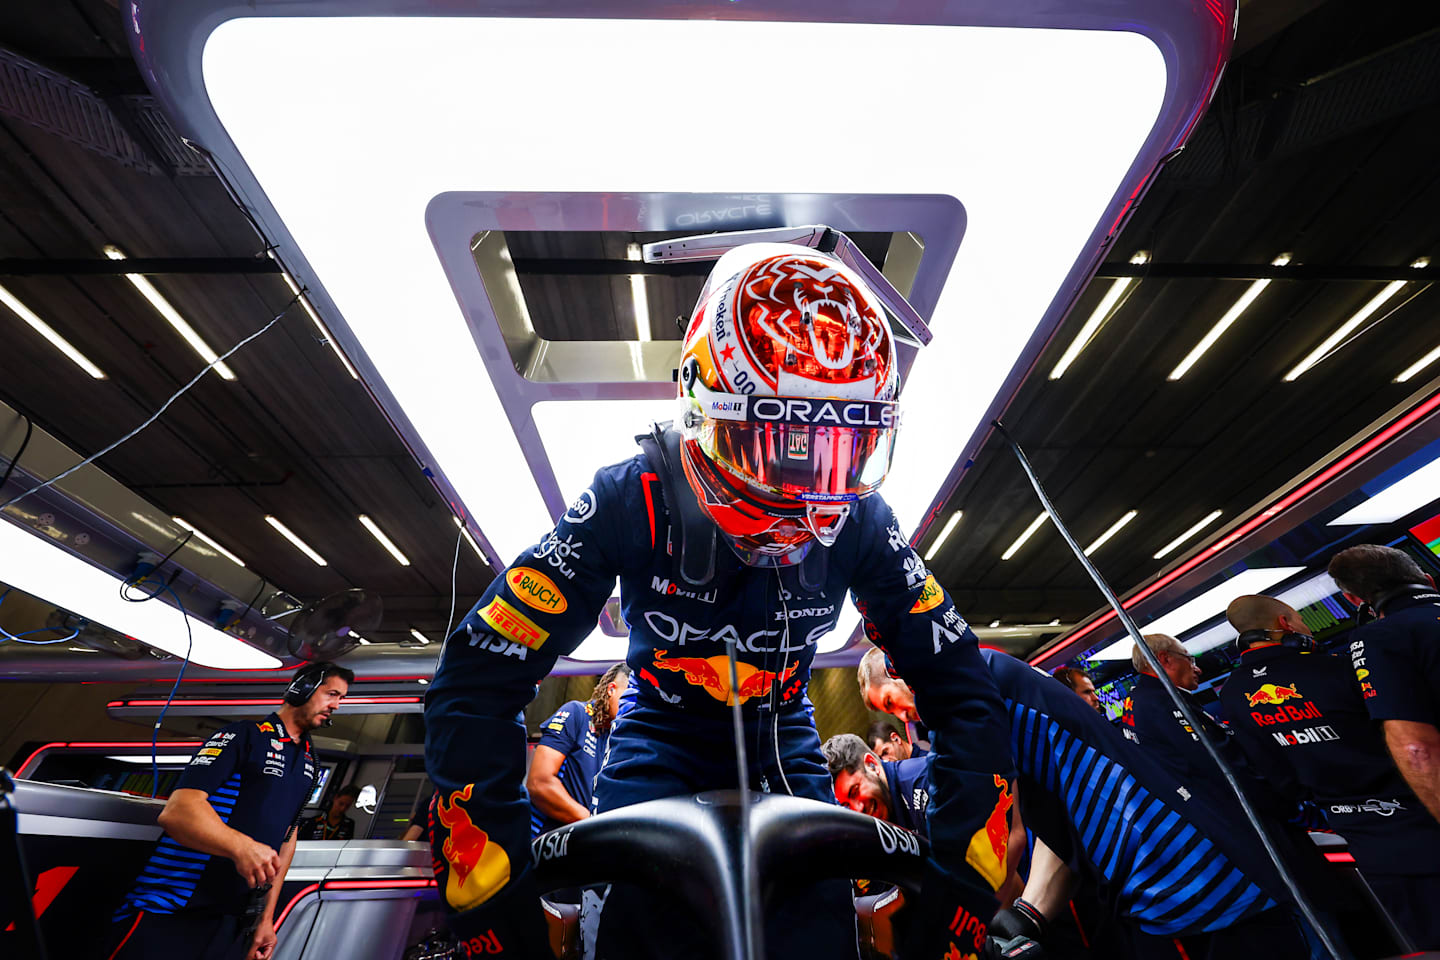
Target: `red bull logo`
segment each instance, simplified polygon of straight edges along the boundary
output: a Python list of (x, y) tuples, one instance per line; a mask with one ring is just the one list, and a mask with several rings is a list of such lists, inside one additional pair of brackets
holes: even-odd
[(506, 885), (510, 878), (510, 862), (503, 848), (489, 841), (488, 834), (474, 823), (467, 810), (460, 804), (469, 802), (474, 785), (466, 785), (463, 790), (452, 792), (447, 802), (443, 796), (437, 794), (435, 814), (448, 833), (441, 847), (449, 867), (444, 894), (451, 907), (463, 911), (482, 904)]
[(1249, 706), (1280, 704), (1289, 699), (1301, 699), (1301, 695), (1294, 686), (1280, 686), (1268, 682), (1252, 693), (1245, 694)]
[(799, 668), (799, 663), (792, 664), (781, 674), (763, 670), (745, 662), (736, 662), (738, 688), (732, 691), (730, 685), (728, 657), (723, 655), (706, 658), (691, 657), (669, 658), (666, 650), (656, 650), (653, 664), (657, 669), (681, 673), (689, 684), (701, 687), (714, 698), (727, 705), (742, 704), (752, 697), (768, 694), (772, 684), (777, 680), (782, 684), (791, 679)]
[(997, 774), (993, 776), (995, 785), (1000, 791), (995, 804), (983, 827), (972, 836), (967, 851), (966, 860), (990, 885), (992, 889), (998, 889), (1003, 883), (1008, 872), (1007, 857), (1009, 830), (1009, 813), (1013, 800), (1008, 781)]

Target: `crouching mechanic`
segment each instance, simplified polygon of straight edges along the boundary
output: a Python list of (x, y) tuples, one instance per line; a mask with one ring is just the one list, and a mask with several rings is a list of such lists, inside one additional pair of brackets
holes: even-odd
[[(661, 797), (736, 787), (731, 704), (741, 704), (750, 787), (833, 803), (831, 785), (804, 699), (815, 644), (836, 625), (847, 590), (853, 589), (870, 633), (921, 682), (915, 694), (942, 723), (931, 774), (931, 838), (922, 957), (968, 956), (994, 908), (993, 890), (1004, 878), (1004, 854), (985, 842), (985, 822), (1012, 782), (1003, 707), (968, 627), (907, 541), (877, 489), (888, 471), (897, 422), (898, 362), (884, 308), (855, 272), (824, 254), (787, 244), (749, 244), (724, 254), (703, 288), (681, 349), (679, 418), (641, 438), (641, 454), (601, 470), (540, 543), (518, 556), (451, 636), (426, 700), (427, 766), (437, 788), (434, 846), (438, 880), (459, 939), (472, 954), (545, 955), (545, 932), (530, 863), (529, 809), (522, 789), (525, 731), (516, 716), (554, 663), (588, 635), (618, 578), (635, 702), (614, 727), (594, 796), (598, 813)], [(769, 956), (855, 956), (855, 914), (846, 881), (783, 890), (767, 912), (764, 935)], [(697, 925), (663, 890), (643, 892), (615, 884), (602, 913), (598, 956), (707, 956)], [(731, 684), (727, 655), (737, 658), (737, 685)]]
[[(1284, 885), (1250, 830), (1225, 804), (1188, 789), (1136, 747), (1062, 683), (1008, 655), (988, 649), (980, 651), (1006, 704), (1013, 757), (1019, 771), (1018, 795), (1024, 824), (1039, 841), (1023, 895), (1024, 906), (995, 916), (993, 931), (997, 936), (1025, 935), (1044, 943), (1046, 922), (1056, 920), (1054, 905), (1066, 903), (1067, 873), (1078, 873), (1098, 890), (1110, 915), (1119, 919), (1119, 929), (1107, 933), (1126, 954), (1140, 959), (1264, 956), (1275, 958), (1310, 958), (1311, 950), (1290, 911)], [(858, 676), (866, 704), (901, 716), (916, 714), (918, 705), (909, 686), (878, 649), (861, 660)]]

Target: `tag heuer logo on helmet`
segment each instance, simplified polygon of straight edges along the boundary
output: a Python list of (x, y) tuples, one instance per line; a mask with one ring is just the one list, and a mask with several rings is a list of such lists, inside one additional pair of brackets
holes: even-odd
[(872, 403), (861, 401), (816, 400), (795, 398), (767, 397), (756, 398), (751, 397), (749, 419), (806, 424), (889, 429), (894, 425), (894, 407), (888, 403)]

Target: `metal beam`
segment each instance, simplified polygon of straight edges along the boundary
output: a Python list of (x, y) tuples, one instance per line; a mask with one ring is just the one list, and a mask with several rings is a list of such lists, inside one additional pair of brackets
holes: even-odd
[(175, 275), (192, 274), (228, 275), (245, 274), (279, 274), (282, 267), (269, 257), (178, 257), (174, 258), (130, 258), (119, 260), (86, 258), (78, 259), (0, 258), (0, 275), (15, 276), (67, 276), (143, 274), (150, 275), (171, 274)]
[(1386, 282), (1398, 280), (1405, 281), (1430, 282), (1440, 277), (1440, 265), (1417, 268), (1406, 265), (1375, 266), (1310, 264), (1294, 263), (1287, 265), (1198, 262), (1155, 262), (1139, 264), (1124, 262), (1106, 262), (1096, 271), (1095, 278), (1190, 279), (1281, 280)]

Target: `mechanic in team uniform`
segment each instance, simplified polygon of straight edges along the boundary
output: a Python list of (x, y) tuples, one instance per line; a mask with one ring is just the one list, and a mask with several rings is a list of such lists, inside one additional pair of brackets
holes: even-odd
[(540, 740), (532, 756), (526, 784), (532, 807), (532, 833), (536, 835), (590, 816), (594, 782), (604, 755), (611, 727), (630, 676), (630, 668), (623, 662), (612, 666), (600, 677), (589, 702), (571, 701), (561, 706), (541, 727)]
[[(1313, 952), (1291, 912), (1283, 883), (1250, 828), (1229, 805), (1188, 787), (1127, 740), (1064, 684), (1007, 654), (987, 649), (980, 651), (1006, 705), (1013, 758), (1019, 772), (1018, 794), (1024, 826), (1054, 854), (1053, 868), (1078, 873), (1096, 889), (1119, 927), (1091, 935), (1092, 946), (1147, 960), (1207, 957), (1222, 960), (1263, 955), (1275, 960), (1310, 957)], [(902, 717), (915, 715), (917, 706), (909, 686), (876, 649), (862, 659), (858, 677), (866, 704)], [(996, 916), (993, 931), (997, 936), (1025, 936), (1044, 942), (1046, 924), (1012, 910)], [(1294, 854), (1281, 837), (1282, 852)], [(1037, 884), (1034, 862), (1029, 883)]]
[[(451, 636), (426, 700), (427, 767), (437, 785), (435, 847), (438, 880), (459, 938), (473, 954), (543, 953), (545, 936), (531, 866), (529, 809), (521, 789), (524, 731), (514, 718), (553, 664), (590, 633), (619, 576), (622, 615), (629, 628), (635, 705), (616, 723), (594, 793), (598, 813), (651, 799), (736, 786), (731, 704), (741, 704), (751, 787), (831, 803), (834, 796), (804, 695), (817, 641), (835, 628), (847, 591), (853, 589), (869, 633), (923, 682), (916, 692), (944, 722), (932, 769), (931, 858), (925, 882), (926, 956), (963, 955), (952, 929), (982, 930), (992, 911), (1005, 849), (972, 849), (1012, 777), (1001, 704), (968, 626), (925, 567), (876, 489), (887, 474), (896, 426), (897, 360), (885, 310), (857, 273), (821, 252), (785, 244), (747, 244), (721, 256), (702, 292), (681, 349), (679, 419), (640, 438), (641, 455), (602, 470), (538, 545), (518, 556)], [(616, 884), (600, 917), (600, 957), (706, 955), (696, 924), (663, 891), (642, 893)], [(827, 881), (789, 891), (765, 922), (769, 956), (855, 956), (855, 914), (846, 882)], [(726, 650), (737, 656), (738, 688), (731, 685)]]
[(346, 695), (353, 672), (322, 661), (298, 669), (284, 695), (284, 705), (263, 720), (233, 723), (215, 732), (187, 766), (158, 819), (165, 832), (115, 917), (116, 941), (110, 960), (239, 960), (268, 957), (277, 942), (272, 924), (275, 902), (296, 846), (295, 825), (314, 786), (317, 767), (309, 732), (325, 723)]
[(1379, 724), (1370, 718), (1350, 663), (1312, 650), (1315, 644), (1298, 612), (1275, 598), (1253, 595), (1236, 598), (1227, 609), (1227, 618), (1239, 633), (1240, 660), (1221, 691), (1221, 703), (1238, 741), (1258, 770), (1283, 793), (1297, 800), (1313, 798), (1323, 807), (1329, 826), (1345, 838), (1361, 872), (1418, 949), (1440, 949), (1440, 919), (1434, 907), (1440, 900), (1440, 824), (1430, 817), (1389, 758)]
[(1394, 548), (1365, 544), (1348, 548), (1332, 558), (1327, 570), (1349, 600), (1379, 619), (1360, 627), (1351, 638), (1351, 657), (1370, 717), (1382, 722), (1386, 744), (1408, 784), (1434, 818), (1440, 821), (1440, 596), (1433, 581), (1408, 554)]
[(824, 742), (822, 748), (833, 783), (836, 801), (853, 811), (884, 820), (928, 838), (925, 815), (929, 805), (927, 763), (923, 757), (884, 761), (855, 734), (839, 734)]

